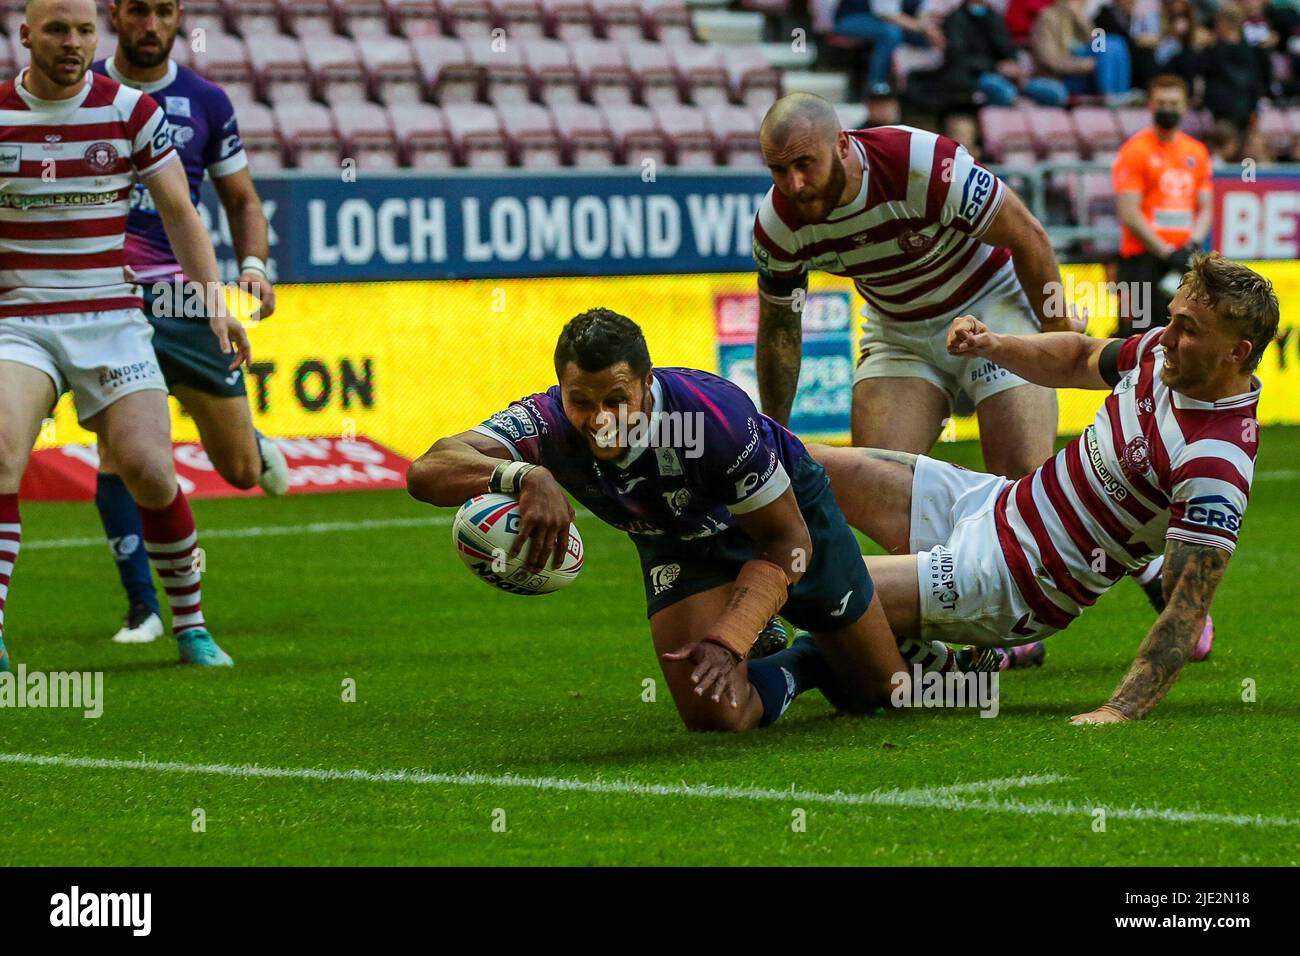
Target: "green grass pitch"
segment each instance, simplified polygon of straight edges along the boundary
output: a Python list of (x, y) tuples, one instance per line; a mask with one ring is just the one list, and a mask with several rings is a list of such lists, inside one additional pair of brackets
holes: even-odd
[[(1074, 728), (1067, 718), (1103, 702), (1126, 670), (1153, 616), (1137, 586), (1124, 582), (1067, 632), (1050, 638), (1044, 670), (1003, 675), (1000, 716), (982, 720), (976, 711), (916, 711), (864, 719), (835, 718), (817, 693), (802, 697), (775, 728), (739, 736), (693, 735), (682, 730), (651, 650), (633, 548), (622, 536), (586, 516), (587, 567), (578, 583), (558, 594), (527, 599), (492, 591), (462, 568), (450, 545), (449, 512), (421, 507), (400, 492), (198, 502), (195, 507), (208, 560), (203, 599), (214, 633), (238, 663), (232, 672), (200, 672), (174, 667), (174, 642), (123, 648), (109, 642), (123, 604), (92, 505), (30, 505), (6, 620), (12, 658), (30, 669), (104, 671), (104, 714), (96, 721), (69, 710), (1, 709), (0, 781), (9, 865), (488, 864), (1295, 865), (1300, 862), (1300, 807), (1294, 783), (1300, 736), (1300, 672), (1292, 656), (1300, 605), (1295, 576), (1300, 526), (1300, 429), (1265, 430), (1243, 539), (1213, 608), (1220, 635), (1210, 661), (1190, 667), (1151, 720), (1122, 727)], [(940, 453), (975, 465), (976, 448), (946, 444)], [(355, 680), (356, 702), (342, 700), (348, 678)], [(657, 700), (643, 700), (651, 678)]]

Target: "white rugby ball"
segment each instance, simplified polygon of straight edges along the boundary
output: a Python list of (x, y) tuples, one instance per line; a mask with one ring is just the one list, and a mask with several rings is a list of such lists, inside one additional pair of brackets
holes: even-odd
[(583, 542), (576, 527), (570, 523), (568, 546), (560, 568), (550, 568), (551, 558), (540, 572), (529, 571), (524, 565), (530, 544), (525, 544), (519, 555), (511, 560), (508, 555), (515, 541), (520, 522), (517, 499), (506, 494), (490, 493), (474, 497), (461, 506), (453, 521), (453, 538), (457, 553), (473, 573), (488, 584), (509, 593), (529, 595), (550, 593), (564, 587), (576, 578), (584, 562)]

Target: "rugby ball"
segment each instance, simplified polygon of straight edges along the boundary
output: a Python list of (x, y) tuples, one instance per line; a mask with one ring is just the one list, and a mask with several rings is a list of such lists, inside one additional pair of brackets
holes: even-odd
[(584, 559), (583, 542), (575, 526), (570, 524), (568, 546), (560, 568), (550, 568), (551, 558), (540, 572), (530, 571), (524, 566), (529, 544), (525, 544), (520, 554), (511, 560), (508, 555), (515, 541), (520, 523), (517, 498), (504, 494), (490, 493), (472, 498), (460, 508), (453, 521), (453, 538), (457, 553), (469, 569), (484, 582), (509, 593), (528, 595), (551, 593), (571, 583), (580, 572)]

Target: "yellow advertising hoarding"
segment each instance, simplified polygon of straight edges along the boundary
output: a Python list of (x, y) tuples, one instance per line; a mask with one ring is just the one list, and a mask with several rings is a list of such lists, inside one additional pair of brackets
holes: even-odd
[[(423, 452), (434, 439), (475, 425), (513, 399), (554, 384), (551, 356), (559, 329), (574, 314), (601, 305), (629, 315), (643, 326), (654, 363), (719, 370), (718, 297), (753, 294), (754, 277), (745, 273), (676, 276), (524, 279), (281, 286), (277, 314), (250, 331), (255, 360), (248, 382), (255, 423), (269, 436), (365, 435), (411, 458)], [(1260, 417), (1264, 424), (1300, 422), (1300, 337), (1293, 336), (1300, 299), (1300, 262), (1261, 262), (1250, 264), (1273, 281), (1283, 306), (1282, 329), (1259, 369), (1264, 388)], [(1090, 306), (1092, 335), (1110, 334), (1115, 323), (1106, 296), (1093, 294), (1105, 280), (1100, 265), (1063, 266), (1066, 290), (1078, 304)], [(1097, 393), (1061, 392), (1061, 433), (1077, 433), (1090, 422), (1102, 397)], [(77, 426), (69, 397), (63, 397), (51, 426), (43, 430), (39, 447), (94, 440)], [(860, 303), (847, 280), (814, 273), (810, 292), (849, 291), (856, 310)], [(957, 418), (945, 436), (959, 440), (978, 436), (974, 418)], [(176, 410), (173, 433), (179, 441), (196, 438), (192, 423)], [(856, 314), (850, 335), (858, 335)]]

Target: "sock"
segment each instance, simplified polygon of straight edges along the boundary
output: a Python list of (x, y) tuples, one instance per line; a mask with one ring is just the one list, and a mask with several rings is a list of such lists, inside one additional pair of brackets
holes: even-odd
[(795, 697), (808, 690), (821, 687), (830, 679), (830, 672), (820, 652), (809, 638), (799, 640), (789, 648), (748, 663), (748, 678), (763, 703), (763, 716), (759, 726), (770, 726), (783, 714)]
[(148, 556), (143, 545), (140, 513), (124, 482), (119, 475), (100, 473), (97, 478), (95, 502), (124, 588), (132, 605), (145, 604), (156, 613), (161, 613), (153, 582)]
[(17, 494), (2, 494), (0, 498), (0, 643), (3, 639), (4, 627), (4, 612), (10, 580), (19, 549), (21, 536), (21, 526)]
[(262, 452), (262, 442), (266, 439), (263, 434), (255, 429), (256, 442), (260, 463), (259, 474), (264, 473), (267, 468), (267, 464)]
[(201, 608), (201, 583), (196, 558), (196, 530), (189, 504), (180, 488), (169, 506), (161, 509), (139, 508), (146, 550), (163, 584), (171, 610), (173, 635), (178, 635), (192, 628), (203, 627), (205, 623)]
[(1130, 574), (1142, 588), (1152, 606), (1158, 614), (1163, 612), (1165, 605), (1162, 576), (1164, 557), (1162, 554), (1154, 559), (1142, 568)]
[(955, 654), (951, 648), (939, 641), (928, 641), (912, 639), (899, 639), (898, 646), (900, 654), (908, 665), (921, 665), (923, 673), (945, 673), (954, 669), (957, 665)]

